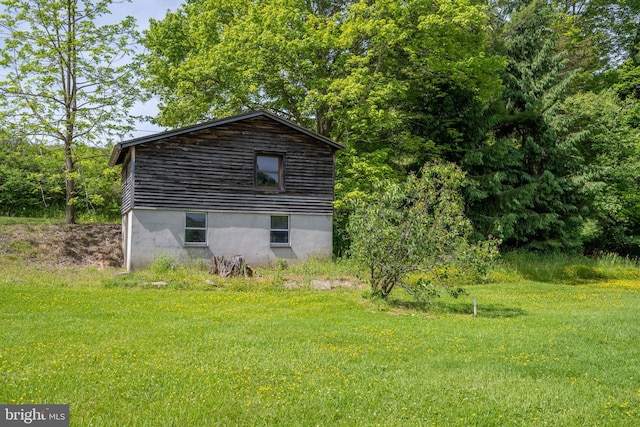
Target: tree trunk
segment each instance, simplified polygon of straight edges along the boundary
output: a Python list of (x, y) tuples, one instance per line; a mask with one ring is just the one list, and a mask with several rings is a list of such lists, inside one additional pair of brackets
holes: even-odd
[(222, 256), (217, 256), (213, 255), (211, 263), (211, 267), (210, 274), (216, 274), (222, 277), (253, 277), (253, 269), (247, 265), (243, 256), (239, 255), (234, 255), (229, 261)]
[(65, 143), (65, 172), (66, 194), (66, 224), (75, 224), (76, 221), (75, 216), (75, 209), (74, 200), (75, 196), (74, 167), (74, 163), (73, 161), (71, 147), (69, 143)]
[(76, 115), (77, 111), (77, 84), (76, 86), (77, 64), (76, 27), (76, 4), (75, 0), (67, 0), (67, 27), (65, 52), (66, 60), (61, 63), (62, 78), (65, 94), (66, 125), (65, 144), (65, 169), (66, 191), (66, 224), (75, 224), (75, 175), (75, 168), (72, 155), (72, 141), (74, 140)]

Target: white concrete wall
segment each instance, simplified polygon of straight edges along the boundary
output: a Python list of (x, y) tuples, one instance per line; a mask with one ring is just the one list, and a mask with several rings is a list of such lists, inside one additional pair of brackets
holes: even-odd
[(185, 211), (134, 209), (129, 216), (130, 246), (127, 251), (128, 271), (149, 266), (158, 255), (166, 254), (182, 261), (200, 258), (210, 260), (213, 255), (229, 257), (238, 254), (242, 254), (250, 265), (267, 265), (278, 257), (293, 261), (306, 259), (312, 256), (332, 256), (332, 215), (290, 215), (290, 245), (286, 247), (273, 247), (270, 243), (270, 214), (207, 212), (207, 245), (193, 246), (184, 244), (185, 224)]

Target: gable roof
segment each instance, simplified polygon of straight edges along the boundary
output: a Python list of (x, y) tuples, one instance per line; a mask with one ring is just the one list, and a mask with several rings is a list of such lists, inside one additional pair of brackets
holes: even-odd
[(222, 119), (215, 120), (199, 124), (168, 131), (158, 133), (121, 142), (115, 145), (109, 160), (109, 166), (114, 166), (123, 162), (129, 147), (173, 137), (179, 136), (224, 125), (258, 117), (265, 117), (280, 123), (308, 136), (322, 143), (328, 144), (335, 149), (344, 149), (344, 146), (329, 139), (290, 122), (266, 111), (261, 110), (251, 112), (237, 115)]

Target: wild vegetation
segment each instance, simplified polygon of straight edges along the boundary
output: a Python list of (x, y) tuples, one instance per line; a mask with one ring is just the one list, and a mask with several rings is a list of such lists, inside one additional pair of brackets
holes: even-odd
[(0, 111), (4, 144), (19, 144), (23, 142), (46, 145), (50, 149), (60, 148), (63, 161), (56, 165), (63, 171), (66, 223), (76, 223), (75, 210), (81, 190), (77, 192), (76, 183), (80, 169), (76, 162), (83, 148), (89, 144), (103, 146), (122, 136), (132, 128), (133, 118), (129, 114), (129, 109), (140, 97), (135, 70), (136, 66), (131, 57), (138, 37), (135, 21), (131, 16), (116, 24), (98, 24), (98, 19), (108, 13), (112, 0), (67, 0), (54, 2), (39, 0), (1, 0), (0, 26), (3, 30), (3, 38), (0, 50)]
[[(464, 193), (465, 215), (473, 224), (472, 240), (500, 239), (500, 250), (639, 255), (640, 216), (638, 183), (640, 126), (638, 2), (615, 0), (565, 1), (548, 0), (490, 1), (286, 0), (188, 1), (154, 22), (139, 40), (132, 19), (104, 27), (94, 23), (116, 5), (109, 0), (49, 2), (38, 0), (4, 0), (0, 22), (8, 34), (0, 47), (5, 74), (0, 80), (2, 137), (0, 143), (0, 212), (4, 214), (60, 216), (64, 207), (68, 223), (79, 212), (80, 220), (117, 218), (118, 171), (106, 167), (109, 146), (128, 129), (131, 117), (123, 115), (134, 99), (155, 96), (161, 110), (153, 122), (171, 128), (262, 107), (346, 145), (337, 158), (335, 218), (337, 256), (348, 254), (350, 241), (345, 231), (357, 199), (370, 199), (381, 182), (399, 186), (426, 163), (454, 163), (468, 175)], [(132, 45), (139, 42), (146, 51), (132, 59)], [(21, 31), (28, 23), (38, 31)]]
[(71, 423), (78, 426), (264, 424), (321, 425), (603, 425), (634, 426), (640, 419), (640, 378), (634, 369), (640, 362), (636, 339), (640, 331), (640, 268), (636, 262), (609, 255), (600, 259), (572, 256), (537, 257), (525, 252), (513, 253), (492, 265), (484, 284), (467, 286), (467, 294), (419, 304), (402, 292), (394, 292), (384, 304), (359, 286), (316, 291), (311, 285), (313, 280), (364, 282), (368, 277), (351, 263), (316, 260), (292, 267), (282, 263), (258, 270), (258, 278), (221, 279), (208, 273), (208, 264), (180, 265), (163, 256), (148, 270), (122, 276), (117, 268), (44, 263), (29, 255), (34, 246), (0, 241), (0, 401), (7, 403), (69, 402)]
[(533, 0), (479, 2), (439, 0), (428, 1), (280, 0), (216, 2), (193, 0), (151, 24), (141, 41), (149, 50), (143, 57), (146, 88), (162, 101), (157, 123), (174, 127), (258, 107), (268, 109), (348, 146), (339, 156), (336, 182), (336, 210), (337, 254), (347, 253), (349, 241), (341, 232), (346, 228), (355, 197), (373, 197), (375, 187), (386, 181), (399, 185), (429, 161), (453, 162), (466, 172), (465, 213), (475, 228), (475, 239), (500, 238), (502, 250), (524, 249), (540, 252), (613, 252), (638, 255), (638, 181), (639, 101), (638, 89), (640, 3), (614, 0), (569, 1)]
[[(66, 190), (64, 164), (64, 150), (62, 146), (50, 145), (45, 146), (29, 144), (25, 142), (16, 143), (0, 142), (0, 215), (8, 215), (28, 218), (35, 217), (56, 219), (65, 217)], [(74, 150), (74, 164), (77, 170), (74, 174), (75, 196), (73, 200), (74, 214), (83, 223), (98, 221), (114, 222), (119, 220), (120, 212), (120, 172), (115, 168), (108, 167), (109, 150), (102, 148), (79, 145)]]
[[(558, 425), (638, 425), (640, 418), (639, 336), (640, 268), (632, 256), (640, 255), (640, 151), (640, 2), (618, 0), (563, 1), (381, 0), (190, 0), (151, 25), (140, 41), (147, 51), (120, 68), (137, 37), (132, 19), (104, 28), (93, 22), (114, 6), (112, 0), (2, 0), (0, 62), (5, 71), (0, 79), (0, 215), (0, 249), (0, 403), (67, 402), (71, 407), (72, 425)], [(335, 216), (336, 258), (289, 266), (280, 259), (253, 278), (221, 279), (210, 274), (206, 262), (179, 263), (161, 256), (150, 269), (125, 275), (106, 258), (78, 252), (94, 245), (58, 222), (117, 220), (119, 213), (119, 170), (106, 167), (110, 144), (130, 123), (126, 111), (135, 97), (155, 96), (161, 109), (154, 122), (171, 128), (262, 107), (346, 145), (337, 158)], [(469, 276), (453, 262), (492, 238), (500, 242), (500, 256), (484, 267), (483, 277)], [(439, 206), (419, 198), (439, 193), (424, 164), (437, 164), (456, 175), (456, 190)], [(383, 300), (372, 296), (367, 281), (379, 289), (401, 288)], [(443, 276), (453, 279), (439, 300), (433, 282)], [(118, 91), (139, 78), (147, 93)], [(370, 262), (386, 255), (385, 266), (384, 275)], [(384, 219), (388, 227), (357, 232)], [(56, 235), (64, 245), (45, 242)], [(393, 281), (375, 282), (387, 274)]]

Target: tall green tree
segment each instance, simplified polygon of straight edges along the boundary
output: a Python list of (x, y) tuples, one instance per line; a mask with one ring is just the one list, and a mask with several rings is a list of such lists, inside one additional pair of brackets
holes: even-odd
[(504, 93), (490, 133), (480, 148), (465, 153), (463, 164), (473, 182), (469, 189), (467, 201), (470, 216), (479, 232), (484, 236), (492, 235), (501, 239), (506, 248), (524, 247), (539, 250), (577, 250), (581, 248), (580, 233), (583, 222), (583, 204), (574, 176), (584, 166), (580, 154), (570, 142), (559, 137), (552, 121), (571, 78), (564, 70), (563, 58), (555, 49), (557, 40), (552, 29), (553, 20), (552, 9), (544, 2), (534, 1), (511, 15), (503, 30), (504, 50), (507, 60), (507, 66), (503, 75)]
[[(544, 3), (555, 13), (552, 26), (558, 34), (561, 47), (572, 54), (571, 61), (581, 62), (583, 66), (601, 68), (615, 67), (622, 61), (628, 58), (635, 43), (634, 39), (640, 22), (640, 3), (635, 0), (545, 0)], [(510, 15), (531, 4), (533, 0), (489, 0), (490, 12), (499, 20), (509, 19)]]
[(133, 118), (127, 113), (139, 95), (136, 82), (135, 64), (127, 61), (138, 38), (134, 20), (131, 16), (116, 24), (99, 25), (97, 20), (109, 14), (110, 0), (1, 0), (0, 25), (5, 33), (0, 52), (0, 65), (6, 70), (0, 79), (0, 104), (2, 125), (17, 138), (49, 144), (53, 142), (61, 143), (64, 147), (66, 207), (66, 222), (75, 223), (76, 188), (75, 183), (78, 176), (74, 155), (75, 147), (81, 144), (104, 144), (123, 135), (132, 128)]
[(598, 57), (602, 60), (604, 67), (614, 67), (629, 57), (636, 43), (637, 31), (640, 24), (640, 3), (636, 0), (553, 0), (554, 4), (560, 12), (564, 13), (566, 22), (579, 31), (574, 31), (569, 35), (578, 43), (590, 39), (590, 44), (594, 46)]
[(389, 157), (390, 164), (399, 172), (417, 172), (424, 163), (439, 159), (457, 162), (464, 146), (482, 135), (480, 121), (485, 104), (499, 93), (500, 85), (499, 72), (504, 66), (503, 58), (490, 52), (488, 20), (485, 8), (474, 2), (458, 2), (436, 1), (431, 3), (423, 2), (414, 2), (399, 8), (403, 12), (399, 18), (387, 17), (388, 21), (396, 22), (408, 41), (387, 54), (393, 60), (388, 62), (387, 74), (405, 84), (406, 90), (394, 98), (391, 108), (396, 112), (396, 121), (381, 127), (376, 125), (376, 117), (366, 126), (358, 141), (359, 151), (365, 151), (379, 147), (392, 147)]
[[(383, 178), (406, 179), (407, 172), (416, 171), (426, 162), (453, 151), (476, 127), (466, 118), (476, 113), (469, 106), (489, 100), (501, 87), (498, 72), (504, 65), (502, 58), (488, 53), (486, 8), (471, 0), (261, 0), (250, 2), (239, 0), (190, 0), (160, 21), (152, 22), (142, 41), (149, 51), (144, 57), (145, 86), (160, 100), (159, 124), (171, 127), (189, 124), (250, 109), (264, 108), (348, 146), (338, 159), (336, 194), (337, 241), (345, 243), (343, 231), (350, 211), (350, 200), (356, 195), (370, 192), (374, 183)], [(448, 90), (457, 91), (457, 95), (449, 97)]]
[(415, 91), (427, 87), (434, 93), (441, 90), (442, 82), (472, 89), (476, 96), (486, 97), (500, 85), (495, 73), (502, 63), (485, 52), (485, 10), (473, 1), (434, 0), (401, 2), (396, 0), (266, 0), (254, 1), (191, 0), (175, 12), (169, 12), (162, 21), (153, 22), (143, 41), (149, 52), (144, 56), (147, 87), (161, 100), (161, 110), (157, 121), (166, 126), (185, 125), (209, 118), (257, 108), (266, 108), (324, 135), (348, 144), (359, 142), (371, 151), (394, 144), (397, 151), (412, 150), (417, 142), (406, 125), (411, 118), (405, 113)]

